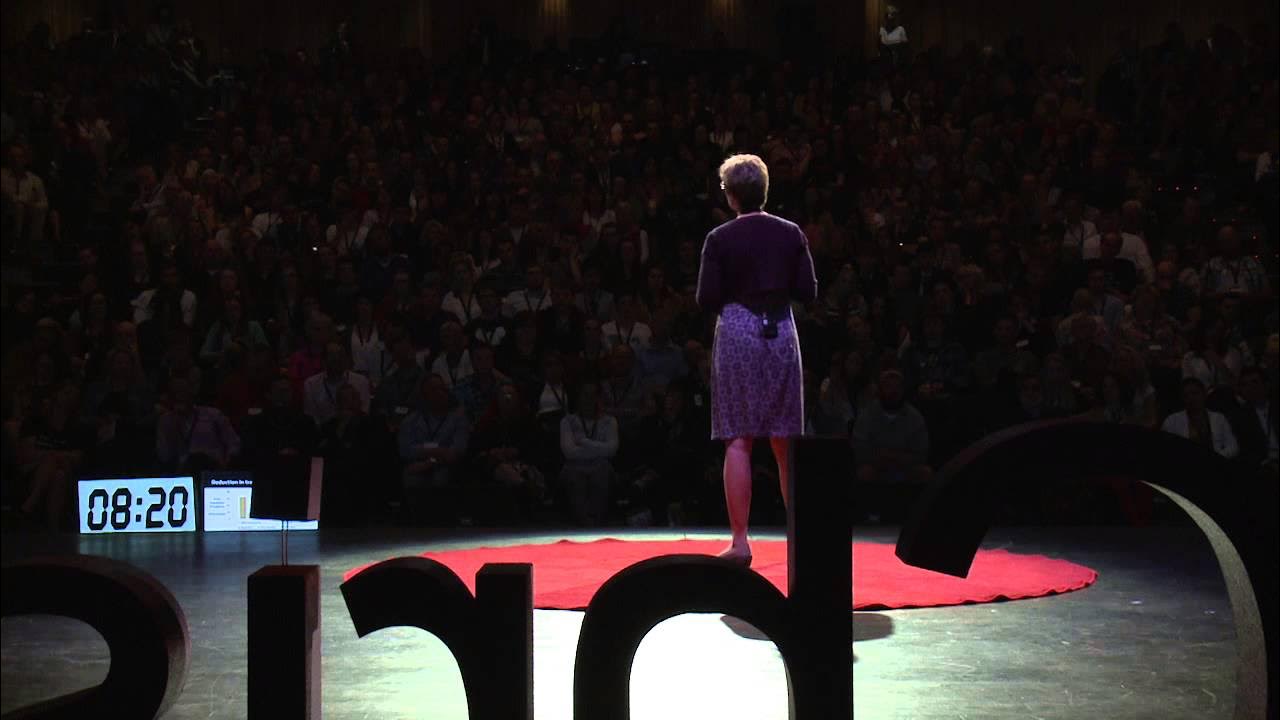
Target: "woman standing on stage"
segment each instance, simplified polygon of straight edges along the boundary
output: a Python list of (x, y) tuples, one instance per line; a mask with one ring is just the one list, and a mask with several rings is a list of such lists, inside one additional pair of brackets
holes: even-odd
[(769, 185), (767, 165), (756, 155), (737, 154), (727, 158), (719, 168), (721, 187), (737, 217), (710, 231), (704, 244), (696, 298), (701, 307), (718, 313), (712, 357), (712, 438), (727, 441), (723, 472), (726, 501), (733, 539), (721, 556), (749, 567), (751, 559), (747, 530), (752, 489), (751, 452), (755, 438), (769, 438), (778, 468), (784, 503), (788, 501), (787, 492), (790, 473), (791, 439), (804, 433), (802, 370), (799, 341), (791, 310), (791, 300), (808, 303), (816, 299), (817, 281), (806, 237), (796, 224), (763, 211)]

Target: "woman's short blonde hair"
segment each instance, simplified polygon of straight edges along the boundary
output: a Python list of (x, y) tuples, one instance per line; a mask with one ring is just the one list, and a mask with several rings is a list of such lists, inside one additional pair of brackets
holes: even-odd
[(767, 201), (769, 178), (767, 166), (760, 157), (752, 154), (735, 154), (726, 159), (719, 167), (719, 175), (722, 189), (732, 196), (738, 203), (741, 212), (761, 211)]

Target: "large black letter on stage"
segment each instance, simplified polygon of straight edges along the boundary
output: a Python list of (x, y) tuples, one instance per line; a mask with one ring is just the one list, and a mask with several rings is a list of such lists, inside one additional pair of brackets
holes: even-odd
[(248, 714), (249, 718), (316, 719), (321, 717), (320, 569), (317, 565), (266, 566), (248, 577)]
[(169, 708), (181, 693), (188, 667), (191, 646), (185, 616), (173, 595), (151, 575), (131, 565), (102, 557), (84, 555), (37, 559), (3, 567), (2, 576), (2, 615), (50, 614), (83, 621), (100, 633), (110, 650), (110, 665), (105, 681), (97, 686), (25, 707), (3, 715), (5, 719), (155, 718)]
[(381, 629), (399, 626), (417, 627), (435, 634), (453, 653), (461, 672), (471, 718), (487, 720), (533, 720), (532, 612), (532, 564), (487, 564), (477, 573), (475, 597), (452, 571), (438, 562), (420, 556), (390, 559), (369, 567), (340, 586), (357, 634), (362, 637)]
[(846, 438), (796, 440), (789, 509), (789, 593), (786, 599), (761, 575), (706, 555), (675, 555), (653, 558), (630, 566), (608, 580), (595, 594), (584, 615), (575, 663), (574, 698), (576, 720), (625, 720), (630, 714), (630, 671), (636, 650), (646, 634), (661, 621), (688, 612), (718, 612), (736, 616), (758, 627), (775, 642), (784, 660), (789, 680), (791, 716), (797, 720), (853, 717), (851, 525), (847, 483), (838, 481), (841, 469), (852, 469)]
[(1083, 480), (1102, 475), (1127, 477), (1144, 482), (1171, 498), (1193, 518), (1209, 539), (1222, 568), (1235, 620), (1238, 645), (1236, 719), (1275, 718), (1280, 712), (1278, 678), (1278, 580), (1276, 554), (1280, 542), (1276, 514), (1278, 488), (1274, 483), (1254, 482), (1237, 474), (1236, 466), (1208, 450), (1171, 434), (1130, 426), (1066, 420), (1026, 424), (992, 436), (968, 448), (945, 466), (925, 493), (899, 538), (896, 554), (908, 564), (961, 577), (967, 576), (974, 556), (989, 527), (991, 508), (1028, 487), (1026, 478), (1047, 475)]

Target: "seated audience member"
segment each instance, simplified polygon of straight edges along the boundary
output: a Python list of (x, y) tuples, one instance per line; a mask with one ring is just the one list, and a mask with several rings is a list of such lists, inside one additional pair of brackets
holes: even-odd
[(539, 335), (545, 348), (555, 350), (564, 355), (574, 355), (583, 349), (583, 334), (586, 315), (572, 303), (572, 288), (566, 280), (555, 284), (550, 291), (551, 301), (550, 306), (538, 312)]
[(1006, 316), (998, 319), (993, 328), (994, 346), (979, 353), (974, 362), (974, 377), (982, 388), (992, 388), (998, 385), (1010, 390), (1014, 385), (1014, 379), (1035, 369), (1037, 365), (1035, 355), (1028, 349), (1030, 341), (1018, 339), (1018, 321), (1012, 317)]
[[(1120, 247), (1116, 253), (1116, 257), (1132, 262), (1139, 275), (1140, 280), (1144, 283), (1152, 282), (1154, 278), (1154, 264), (1146, 243), (1141, 236), (1128, 232), (1119, 232), (1120, 240)], [(1082, 244), (1082, 258), (1087, 261), (1101, 257), (1103, 253), (1103, 241), (1105, 235), (1094, 235), (1085, 239)]]
[(960, 343), (947, 340), (945, 334), (945, 319), (937, 313), (928, 313), (923, 320), (921, 337), (913, 343), (901, 359), (907, 389), (922, 401), (929, 402), (944, 400), (969, 386), (969, 369), (965, 350)]
[(591, 263), (582, 268), (582, 290), (575, 295), (574, 303), (589, 318), (594, 318), (602, 324), (613, 320), (615, 299), (613, 293), (601, 286), (603, 274), (598, 264)]
[(651, 400), (649, 394), (651, 388), (646, 385), (636, 366), (635, 353), (628, 344), (614, 345), (609, 357), (609, 375), (600, 385), (599, 389), (601, 393), (605, 412), (616, 419), (620, 433), (625, 440), (638, 425), (643, 417), (652, 413)]
[[(504, 379), (478, 420), (471, 438), (470, 448), (473, 453), (478, 481), (495, 485), (515, 495), (517, 516), (527, 515), (532, 505), (543, 499), (546, 491), (545, 480), (535, 461), (539, 453), (540, 437), (534, 416), (520, 395), (514, 383)], [(481, 505), (491, 498), (477, 497), (476, 501)]]
[(64, 383), (52, 392), (40, 395), (33, 403), (16, 432), (18, 466), (29, 480), (20, 510), (29, 523), (42, 525), (49, 530), (59, 530), (65, 525), (68, 502), (74, 503), (75, 483), (86, 450), (93, 443), (93, 430), (85, 425), (78, 416), (79, 392), (75, 383)]
[(900, 370), (890, 369), (881, 372), (877, 387), (878, 398), (854, 423), (852, 437), (859, 481), (865, 483), (922, 483), (931, 477), (932, 472), (928, 464), (929, 434), (923, 416), (905, 400), (904, 376)]
[(566, 358), (566, 365), (569, 375), (576, 380), (600, 380), (607, 375), (607, 368), (609, 352), (603, 338), (602, 324), (593, 317), (587, 317), (583, 327), (583, 347), (580, 353)]
[(454, 472), (467, 451), (469, 435), (466, 419), (461, 409), (452, 407), (448, 385), (442, 377), (433, 374), (426, 377), (421, 385), (422, 407), (399, 425), (398, 436), (399, 455), (404, 464), (402, 479), (403, 498), (410, 520), (445, 521), (451, 523), (457, 520), (457, 490)]
[(653, 327), (653, 336), (649, 346), (636, 353), (637, 370), (642, 383), (649, 388), (665, 387), (671, 383), (685, 377), (689, 371), (685, 361), (683, 349), (673, 343), (669, 333), (669, 327), (666, 320), (655, 320)]
[(104, 378), (86, 386), (80, 420), (97, 428), (97, 440), (91, 458), (92, 465), (100, 472), (127, 473), (151, 454), (156, 418), (154, 394), (146, 382), (136, 356), (128, 349), (114, 348), (108, 351), (104, 369)]
[(638, 319), (639, 306), (634, 292), (624, 292), (618, 296), (616, 319), (603, 324), (601, 329), (605, 347), (611, 350), (620, 344), (630, 347), (635, 353), (649, 346), (652, 336), (651, 327)]
[(333, 324), (329, 317), (319, 313), (313, 313), (306, 319), (306, 345), (289, 355), (287, 364), (289, 375), (293, 381), (296, 394), (300, 399), (302, 396), (303, 384), (310, 378), (325, 370), (326, 348), (333, 335)]
[(489, 278), (485, 278), (477, 282), (475, 292), (479, 304), (480, 314), (466, 326), (465, 333), (469, 342), (478, 342), (496, 348), (506, 341), (511, 332), (511, 321), (502, 313), (503, 307), (496, 289), (495, 281)]
[(1058, 353), (1051, 353), (1045, 358), (1041, 372), (1042, 410), (1045, 417), (1065, 417), (1077, 414), (1085, 409), (1081, 395), (1081, 383), (1072, 377), (1071, 367), (1064, 356)]
[(162, 466), (168, 471), (189, 473), (226, 468), (232, 458), (240, 454), (241, 441), (228, 419), (217, 408), (195, 404), (196, 388), (195, 373), (171, 377), (169, 386), (170, 408), (159, 417), (156, 434), (156, 455)]
[(268, 462), (277, 456), (309, 455), (315, 446), (317, 430), (315, 422), (297, 408), (294, 402), (290, 381), (287, 375), (279, 372), (271, 382), (265, 407), (251, 408), (243, 426), (242, 441), (242, 455), (246, 465), (251, 466)]
[(154, 323), (163, 329), (179, 322), (189, 328), (194, 327), (197, 305), (197, 296), (183, 284), (180, 271), (176, 264), (169, 263), (162, 269), (158, 286), (144, 291), (132, 301), (134, 323), (141, 326), (147, 323)]
[(337, 414), (337, 389), (344, 384), (352, 386), (361, 397), (362, 411), (367, 412), (371, 401), (371, 393), (368, 380), (363, 376), (349, 369), (349, 360), (343, 343), (331, 340), (326, 346), (325, 370), (309, 378), (304, 382), (303, 403), (304, 413), (313, 419), (317, 426), (323, 425)]
[(1183, 377), (1193, 377), (1200, 381), (1203, 386), (1211, 390), (1220, 386), (1234, 386), (1244, 363), (1240, 350), (1231, 344), (1226, 333), (1226, 326), (1221, 318), (1205, 319), (1188, 336), (1189, 348), (1182, 361)]
[(603, 524), (607, 517), (614, 472), (611, 461), (619, 450), (619, 433), (616, 418), (602, 412), (597, 385), (591, 381), (579, 385), (575, 406), (576, 412), (563, 418), (560, 425), (560, 447), (565, 461), (559, 479), (567, 495), (573, 520), (581, 525), (591, 526)]
[(372, 403), (373, 413), (379, 416), (405, 418), (417, 405), (420, 395), (420, 386), (425, 373), (418, 361), (411, 338), (408, 334), (401, 334), (390, 340), (392, 363), (377, 390)]
[(644, 420), (636, 442), (643, 452), (644, 461), (640, 468), (629, 473), (627, 486), (624, 490), (629, 509), (628, 524), (635, 525), (669, 524), (681, 513), (672, 511), (672, 503), (694, 502), (695, 489), (702, 478), (708, 462), (709, 433), (687, 405), (684, 387), (677, 383), (667, 386), (661, 394), (661, 407), (657, 413)]
[(440, 309), (451, 314), (464, 326), (480, 316), (479, 302), (475, 292), (475, 282), (473, 261), (466, 254), (459, 253), (450, 260), (450, 291), (444, 295), (440, 305)]
[(559, 421), (571, 410), (565, 382), (566, 376), (566, 369), (561, 355), (553, 351), (545, 355), (543, 361), (543, 386), (535, 398), (534, 411), (539, 423), (545, 428), (554, 428), (558, 433)]
[(352, 362), (352, 370), (368, 379), (371, 388), (375, 391), (393, 362), (390, 351), (385, 343), (375, 318), (374, 307), (371, 299), (366, 296), (362, 296), (357, 299), (355, 309), (355, 320), (349, 332), (349, 343)]
[(821, 435), (849, 435), (857, 418), (874, 402), (876, 395), (875, 386), (862, 354), (856, 350), (842, 351), (833, 353), (827, 377), (823, 378), (819, 386), (814, 418), (815, 432)]
[(474, 369), (462, 325), (454, 321), (448, 321), (441, 327), (440, 334), (442, 350), (431, 364), (430, 371), (444, 380), (450, 391), (473, 373)]
[(1127, 307), (1119, 326), (1118, 342), (1144, 351), (1155, 342), (1155, 332), (1160, 323), (1172, 320), (1164, 310), (1160, 292), (1153, 286), (1141, 286), (1134, 292), (1132, 304)]
[(210, 326), (200, 351), (200, 359), (207, 363), (216, 363), (221, 357), (226, 348), (232, 343), (238, 343), (244, 347), (251, 347), (267, 344), (267, 338), (260, 325), (255, 321), (247, 319), (244, 315), (242, 304), (239, 296), (233, 296), (226, 299), (223, 304), (223, 315)]
[(1266, 269), (1258, 259), (1245, 253), (1237, 229), (1232, 225), (1225, 225), (1218, 231), (1217, 238), (1218, 253), (1206, 263), (1202, 276), (1202, 288), (1207, 297), (1217, 297), (1227, 294), (1237, 294), (1249, 301), (1271, 299)]
[(1122, 298), (1129, 298), (1138, 284), (1139, 277), (1135, 263), (1118, 255), (1123, 241), (1119, 232), (1109, 231), (1102, 235), (1100, 243), (1100, 256), (1086, 262), (1086, 268), (1090, 271), (1096, 269), (1102, 271), (1104, 286), (1108, 292)]
[[(439, 355), (443, 348), (441, 339), (443, 326), (449, 322), (458, 322), (464, 327), (467, 321), (442, 305), (442, 291), (439, 279), (430, 274), (424, 280), (419, 293), (419, 303), (415, 306), (414, 312), (406, 319), (411, 338), (421, 357), (433, 357)], [(479, 309), (477, 299), (476, 307), (477, 313)]]
[(541, 361), (542, 345), (536, 316), (527, 312), (520, 312), (513, 319), (513, 332), (504, 347), (500, 348), (497, 354), (497, 367), (520, 388), (523, 397), (533, 397), (542, 383), (541, 372)]
[(1269, 394), (1263, 370), (1255, 365), (1243, 369), (1238, 382), (1233, 392), (1222, 393), (1226, 396), (1219, 408), (1227, 418), (1240, 447), (1239, 458), (1243, 466), (1252, 469), (1261, 467), (1268, 468), (1273, 475), (1277, 469), (1278, 439), (1278, 418), (1280, 410), (1274, 396)]
[(528, 312), (536, 315), (541, 311), (551, 307), (552, 303), (551, 295), (547, 287), (547, 279), (540, 265), (534, 264), (527, 267), (525, 271), (525, 284), (523, 288), (511, 291), (503, 300), (503, 313), (506, 317), (510, 318), (521, 312)]
[(461, 406), (470, 424), (474, 425), (484, 411), (489, 408), (498, 392), (500, 384), (508, 379), (495, 369), (494, 349), (490, 346), (482, 344), (473, 344), (469, 351), (473, 366), (473, 373), (453, 387), (453, 394)]
[(393, 470), (383, 459), (389, 455), (386, 446), (388, 437), (380, 425), (366, 414), (360, 393), (353, 385), (343, 383), (337, 390), (337, 413), (320, 428), (315, 454), (325, 459), (321, 516), (325, 525), (343, 527), (363, 524), (371, 519), (372, 511), (385, 497), (385, 489), (379, 482), (384, 473)]
[(1186, 377), (1182, 384), (1184, 409), (1167, 416), (1162, 425), (1162, 430), (1190, 440), (1227, 458), (1235, 458), (1239, 452), (1239, 446), (1226, 417), (1220, 413), (1208, 410), (1206, 406), (1207, 394), (1204, 384), (1196, 377)]

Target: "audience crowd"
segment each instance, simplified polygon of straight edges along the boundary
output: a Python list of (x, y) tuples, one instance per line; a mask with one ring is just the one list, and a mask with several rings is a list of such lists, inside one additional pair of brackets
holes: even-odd
[(895, 62), (779, 63), (737, 52), (574, 55), (551, 50), (428, 63), (419, 52), (360, 52), (347, 45), (263, 54), (253, 65), (211, 73), (189, 25), (160, 17), (143, 33), (85, 31), (55, 47), (44, 30), (6, 52), (3, 85), (3, 236), (6, 267), (3, 382), (5, 502), (32, 522), (70, 527), (75, 478), (264, 467), (281, 454), (325, 457), (324, 523), (723, 523), (719, 444), (709, 441), (709, 358), (716, 317), (693, 301), (705, 233), (730, 217), (714, 170), (729, 153), (758, 153), (771, 171), (767, 209), (803, 227), (819, 270), (820, 298), (794, 310), (802, 342), (809, 432), (849, 438), (857, 464), (827, 479), (911, 490), (960, 449), (996, 430), (1040, 418), (1084, 416), (1178, 433), (1274, 483), (1277, 470), (1277, 81), (1274, 36), (1217, 29), (1212, 39), (1185, 38), (1176, 24), (1152, 47), (1126, 49), (1091, 83), (1071, 61), (1039, 57), (1016, 37), (996, 48), (900, 53)]

